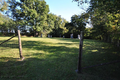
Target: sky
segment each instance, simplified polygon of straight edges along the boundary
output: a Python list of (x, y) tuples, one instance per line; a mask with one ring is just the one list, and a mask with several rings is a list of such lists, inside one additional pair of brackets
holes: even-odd
[[(76, 15), (80, 15), (82, 13), (86, 11), (80, 8), (83, 8), (88, 9), (86, 8), (90, 5), (88, 4), (80, 6), (79, 7), (77, 2), (73, 2), (73, 0), (45, 0), (47, 5), (49, 5), (50, 14), (51, 13), (52, 13), (58, 16), (60, 16), (65, 19), (69, 22), (70, 22), (72, 16), (76, 14)], [(88, 27), (91, 27), (89, 26), (91, 25), (87, 24)], [(16, 0), (18, 1), (20, 0)]]
[(49, 6), (50, 12), (59, 16), (60, 15), (62, 15), (60, 16), (70, 22), (72, 15), (76, 14), (79, 15), (84, 12), (86, 12), (79, 7), (77, 2), (72, 2), (72, 0), (45, 0), (46, 2)]

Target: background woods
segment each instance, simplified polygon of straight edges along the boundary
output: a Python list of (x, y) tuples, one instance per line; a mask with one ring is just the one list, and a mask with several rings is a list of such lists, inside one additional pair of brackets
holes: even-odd
[[(18, 29), (20, 29), (22, 33), (22, 35), (31, 36), (37, 36), (48, 37), (46, 36), (51, 35), (54, 37), (61, 37), (65, 36), (66, 38), (70, 38), (70, 34), (75, 34), (72, 36), (76, 39), (79, 33), (80, 35), (80, 31), (84, 31), (84, 38), (97, 39), (103, 40), (108, 42), (112, 42), (118, 45), (119, 45), (120, 23), (120, 17), (119, 4), (118, 4), (120, 1), (118, 0), (111, 0), (107, 1), (101, 0), (73, 0), (74, 2), (78, 2), (80, 8), (85, 4), (89, 4), (89, 7), (84, 10), (86, 10), (84, 13), (77, 15), (76, 14), (72, 16), (71, 17), (71, 21), (69, 22), (65, 19), (52, 13), (50, 13), (49, 6), (50, 5), (46, 4), (45, 0), (19, 0), (21, 1), (13, 0), (3, 1), (1, 0), (0, 5), (1, 5), (0, 10), (1, 11), (0, 15), (0, 35), (12, 35), (17, 32)], [(87, 23), (88, 25), (92, 24), (89, 28), (87, 27), (86, 26)], [(4, 15), (3, 12), (7, 14), (8, 15)]]

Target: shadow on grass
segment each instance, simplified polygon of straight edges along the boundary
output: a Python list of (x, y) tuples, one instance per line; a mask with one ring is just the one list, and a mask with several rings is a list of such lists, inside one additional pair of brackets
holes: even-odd
[(80, 40), (79, 39), (75, 39), (74, 37), (74, 39), (68, 38), (53, 38), (51, 39), (55, 39), (68, 42), (79, 42)]
[[(65, 46), (60, 45), (65, 43), (57, 43), (56, 44), (54, 45), (53, 43), (38, 41), (24, 41), (22, 42), (23, 46), (23, 49), (25, 49), (29, 51), (30, 50), (33, 50), (34, 52), (33, 54), (24, 54), (25, 57), (28, 57), (23, 61), (16, 61), (16, 59), (11, 57), (0, 58), (0, 65), (2, 65), (2, 67), (0, 67), (0, 80), (7, 80), (5, 79), (14, 80), (12, 79), (17, 80), (76, 80), (78, 79), (77, 75), (75, 71), (77, 69), (78, 53), (78, 48), (70, 48)], [(119, 52), (120, 51), (110, 44), (97, 41), (88, 40), (84, 40), (84, 45), (82, 61), (82, 67), (89, 66), (97, 64), (114, 60), (119, 59), (120, 59)], [(120, 68), (120, 63), (118, 63), (116, 64), (90, 68), (84, 69), (82, 70), (83, 74), (80, 74), (79, 77), (80, 80), (94, 80), (92, 79), (99, 80), (119, 80)], [(77, 42), (75, 43), (79, 42), (74, 40), (69, 40), (72, 42)], [(68, 43), (64, 45), (67, 45), (69, 46), (72, 45)], [(40, 52), (38, 51), (44, 51), (44, 53)], [(56, 46), (56, 45), (57, 44), (59, 45), (61, 46)], [(65, 41), (68, 41), (68, 39), (66, 40), (65, 38)], [(37, 51), (36, 53), (35, 51), (36, 49)]]
[[(13, 58), (5, 57), (7, 58), (0, 58), (0, 64), (3, 65), (0, 69), (0, 75), (1, 73), (0, 80), (7, 80), (5, 79), (14, 80), (32, 80), (72, 80), (77, 79), (77, 76), (75, 71), (77, 64), (77, 57), (76, 59), (77, 53), (74, 53), (78, 51), (79, 50), (75, 48), (71, 48), (73, 49), (63, 46), (48, 46), (47, 44), (51, 45), (50, 44), (52, 43), (47, 43), (36, 41), (23, 41), (23, 49), (31, 50), (44, 51), (44, 54), (39, 52), (35, 52), (35, 53), (31, 55), (25, 54), (24, 56), (27, 57), (23, 62), (21, 61), (17, 61)], [(31, 56), (33, 57), (31, 59), (30, 55)]]
[[(83, 48), (84, 47), (83, 51), (82, 62), (83, 67), (95, 65), (103, 63), (106, 63), (118, 60), (120, 60), (120, 50), (119, 48), (114, 46), (114, 45), (100, 41), (92, 40), (84, 40), (84, 44)], [(101, 80), (119, 80), (120, 68), (119, 69), (120, 65), (120, 62), (117, 63), (106, 65), (95, 67), (83, 69), (83, 73), (87, 74), (86, 75), (86, 76), (97, 75), (99, 79), (100, 76), (101, 78)]]
[[(27, 58), (23, 61), (16, 61), (16, 59), (7, 57), (4, 59), (5, 58), (0, 58), (0, 60), (2, 60), (5, 62), (0, 61), (0, 65), (3, 65), (1, 66), (0, 67), (0, 80), (7, 80), (5, 79), (14, 80), (62, 80), (60, 79), (67, 80), (72, 80), (77, 79), (77, 78), (74, 67), (76, 64), (72, 62), (74, 61), (68, 60), (65, 59), (67, 58), (55, 57), (55, 56), (53, 57), (51, 55), (47, 56), (45, 59), (35, 58)], [(41, 56), (38, 54), (36, 54), (36, 56)], [(9, 60), (9, 61), (6, 60), (10, 59)]]
[(18, 41), (14, 40), (11, 40), (6, 42), (2, 44), (1, 43), (4, 41), (0, 40), (0, 44), (1, 44), (0, 47), (4, 47), (15, 48), (19, 48), (19, 46)]

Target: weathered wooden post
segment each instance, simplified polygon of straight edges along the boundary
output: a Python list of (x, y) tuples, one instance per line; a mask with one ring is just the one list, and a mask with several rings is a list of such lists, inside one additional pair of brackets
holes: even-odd
[(117, 41), (117, 47), (119, 47), (120, 41), (119, 43), (119, 38)]
[(20, 30), (18, 30), (18, 37), (19, 49), (20, 58), (24, 59), (22, 58), (24, 58), (22, 55), (22, 50), (21, 39), (20, 34)]
[(80, 37), (79, 50), (79, 54), (78, 65), (78, 69), (77, 71), (76, 69), (77, 73), (81, 73), (82, 67), (81, 66), (82, 60), (81, 62), (82, 58), (82, 53), (83, 41), (83, 31), (81, 31)]

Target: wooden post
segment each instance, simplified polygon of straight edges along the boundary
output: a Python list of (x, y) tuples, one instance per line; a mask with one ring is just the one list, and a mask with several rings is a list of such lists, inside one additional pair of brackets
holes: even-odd
[(18, 38), (19, 46), (19, 50), (20, 58), (23, 58), (22, 54), (22, 50), (21, 39), (20, 34), (20, 30), (18, 30)]
[(82, 53), (83, 41), (83, 31), (81, 31), (80, 37), (79, 50), (79, 55), (78, 64), (78, 68), (77, 73), (81, 73), (82, 68), (81, 65), (82, 60), (81, 62), (82, 58)]
[(119, 47), (119, 38), (117, 42), (117, 47)]

